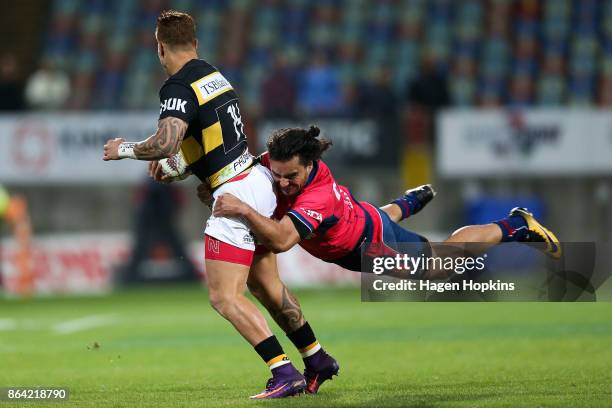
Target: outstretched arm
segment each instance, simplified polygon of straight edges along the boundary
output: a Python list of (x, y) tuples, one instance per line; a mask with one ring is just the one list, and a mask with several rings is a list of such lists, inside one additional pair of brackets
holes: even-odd
[(214, 204), (213, 215), (217, 216), (232, 217), (243, 217), (260, 242), (275, 253), (284, 252), (288, 250), (300, 241), (301, 237), (291, 219), (286, 215), (279, 221), (268, 218), (260, 214), (248, 205), (236, 197), (230, 194), (222, 194), (216, 199)]
[(140, 160), (157, 160), (169, 157), (177, 153), (188, 127), (188, 123), (181, 119), (170, 116), (159, 120), (157, 132), (145, 140), (140, 142), (127, 142), (121, 138), (116, 138), (108, 141), (104, 146), (104, 153), (103, 160), (119, 160), (124, 158), (128, 158)]

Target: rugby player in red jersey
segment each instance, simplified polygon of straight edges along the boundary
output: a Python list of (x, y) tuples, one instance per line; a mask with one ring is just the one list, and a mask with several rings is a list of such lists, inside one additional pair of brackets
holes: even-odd
[[(274, 215), (275, 220), (260, 215), (239, 199), (229, 194), (220, 195), (215, 200), (213, 214), (218, 215), (244, 217), (261, 244), (275, 252), (282, 252), (298, 244), (315, 257), (355, 271), (361, 271), (362, 251), (365, 247), (379, 252), (365, 254), (374, 256), (387, 254), (379, 251), (401, 252), (400, 243), (413, 243), (420, 248), (421, 253), (432, 254), (432, 249), (427, 239), (398, 225), (387, 213), (366, 202), (357, 201), (346, 187), (337, 184), (329, 169), (321, 159), (322, 154), (330, 147), (331, 142), (319, 138), (319, 129), (311, 125), (310, 129), (290, 128), (276, 131), (267, 142), (268, 152), (261, 157), (261, 163), (270, 168), (277, 187), (277, 205)], [(453, 232), (444, 243), (475, 243), (492, 244), (509, 241), (528, 242), (546, 242), (546, 254), (556, 258), (561, 256), (561, 248), (555, 235), (545, 228), (526, 209), (514, 208), (508, 217), (488, 224), (466, 226)], [(406, 198), (402, 197), (393, 202), (407, 216), (408, 209)], [(421, 278), (441, 278), (440, 271), (422, 271)]]

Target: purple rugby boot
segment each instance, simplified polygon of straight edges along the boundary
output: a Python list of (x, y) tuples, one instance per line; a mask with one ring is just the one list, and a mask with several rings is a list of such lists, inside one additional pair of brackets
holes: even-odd
[(268, 380), (265, 390), (258, 394), (250, 397), (252, 399), (261, 399), (282, 398), (297, 395), (304, 392), (306, 385), (305, 377), (294, 368), (292, 364), (286, 364), (273, 370), (273, 377)]
[(316, 394), (320, 386), (327, 380), (331, 380), (334, 375), (338, 375), (339, 370), (339, 366), (335, 359), (333, 358), (322, 349), (313, 355), (305, 359), (306, 369), (305, 367), (304, 376), (306, 379), (306, 392), (310, 394)]

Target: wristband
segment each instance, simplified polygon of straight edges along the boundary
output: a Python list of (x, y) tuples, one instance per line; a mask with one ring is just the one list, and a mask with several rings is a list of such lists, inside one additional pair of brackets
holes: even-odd
[(137, 159), (137, 158), (134, 152), (134, 147), (135, 147), (137, 143), (131, 142), (124, 142), (119, 145), (118, 150), (118, 154), (119, 158), (124, 158)]

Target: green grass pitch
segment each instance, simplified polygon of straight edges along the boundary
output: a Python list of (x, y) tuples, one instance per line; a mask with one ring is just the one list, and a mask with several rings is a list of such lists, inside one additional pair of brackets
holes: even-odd
[[(390, 406), (401, 407), (612, 407), (612, 303), (362, 303), (357, 289), (329, 289), (296, 291), (305, 313), (323, 345), (340, 362), (340, 376), (323, 385), (318, 395), (271, 401), (250, 401), (247, 397), (262, 390), (270, 373), (251, 347), (208, 304), (205, 290), (198, 287), (178, 286), (124, 291), (106, 297), (23, 300), (0, 300), (0, 378), (0, 386), (67, 386), (71, 393), (69, 401), (43, 406), (100, 407), (257, 407), (261, 406), (314, 407)], [(301, 359), (286, 337), (274, 326), (275, 332), (292, 360), (302, 369)], [(65, 322), (88, 317), (102, 324), (74, 328)], [(35, 403), (19, 404), (0, 402), (0, 406), (42, 406)]]

